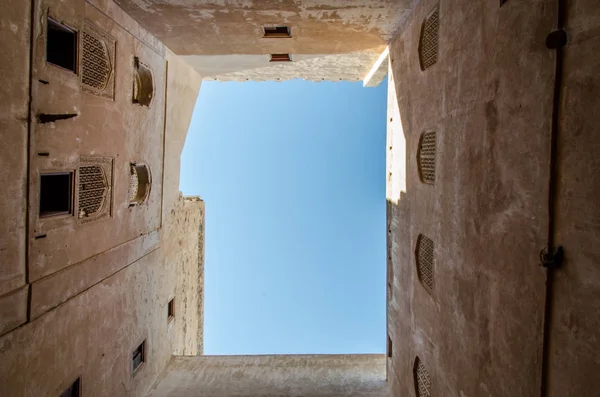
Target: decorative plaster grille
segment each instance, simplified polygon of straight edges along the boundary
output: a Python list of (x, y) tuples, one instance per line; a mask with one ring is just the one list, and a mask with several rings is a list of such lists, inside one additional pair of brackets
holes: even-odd
[(91, 87), (102, 90), (106, 87), (110, 74), (110, 68), (108, 52), (106, 46), (102, 41), (95, 37), (87, 31), (83, 31), (83, 48), (82, 71), (82, 83)]
[(432, 292), (434, 283), (434, 241), (423, 235), (419, 235), (417, 242), (417, 248), (416, 252), (417, 260), (417, 270), (419, 279), (430, 294)]
[(439, 10), (437, 7), (425, 20), (422, 25), (419, 47), (419, 57), (421, 70), (425, 70), (436, 63), (438, 58), (439, 27)]
[(153, 77), (152, 72), (149, 66), (139, 61), (139, 58), (135, 57), (134, 62), (133, 96), (132, 102), (144, 106), (149, 107), (153, 97), (154, 92)]
[(79, 194), (78, 198), (79, 218), (83, 218), (95, 215), (100, 212), (104, 204), (108, 188), (107, 187), (107, 181), (101, 166), (96, 165), (80, 166), (79, 169)]
[(135, 203), (136, 198), (137, 194), (138, 181), (137, 172), (136, 173), (135, 168), (132, 164), (129, 179), (129, 202), (131, 203)]
[(149, 194), (151, 182), (150, 171), (146, 165), (130, 164), (129, 191), (129, 204), (132, 205), (141, 204), (145, 201)]
[(419, 175), (422, 182), (430, 184), (434, 184), (435, 180), (436, 150), (436, 132), (424, 132), (420, 139), (418, 151), (418, 165)]
[(90, 21), (86, 21), (82, 35), (81, 48), (81, 82), (84, 90), (94, 94), (112, 98), (114, 95), (114, 80), (113, 75), (115, 44), (115, 40), (94, 26)]
[(422, 363), (418, 356), (416, 357), (413, 371), (414, 373), (414, 380), (416, 395), (418, 397), (431, 397), (431, 379), (429, 374), (425, 367)]
[(81, 156), (77, 174), (77, 208), (78, 220), (80, 224), (99, 219), (106, 216), (110, 216), (111, 210), (112, 184), (112, 171), (113, 159), (106, 157), (93, 157)]

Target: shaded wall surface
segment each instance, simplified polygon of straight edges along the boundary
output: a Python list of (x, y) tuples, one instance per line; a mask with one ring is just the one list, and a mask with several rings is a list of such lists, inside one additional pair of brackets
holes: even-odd
[[(410, 13), (413, 0), (350, 0), (342, 3), (334, 0), (189, 0), (115, 0), (121, 7), (177, 55), (217, 55), (285, 53), (308, 54), (330, 54), (360, 51), (387, 44)], [(263, 39), (263, 26), (290, 26), (292, 39)]]
[(26, 321), (27, 313), (26, 305), (27, 299), (26, 276), (26, 219), (28, 136), (29, 96), (29, 61), (30, 22), (31, 2), (15, 2), (4, 10), (0, 26), (0, 46), (3, 50), (4, 61), (0, 66), (2, 81), (0, 85), (0, 136), (2, 143), (0, 147), (0, 182), (4, 196), (0, 201), (0, 335)]
[[(11, 128), (1, 130), (5, 142), (15, 142), (10, 155), (0, 157), (15, 177), (4, 185), (14, 191), (1, 202), (0, 225), (10, 228), (0, 235), (0, 396), (59, 396), (78, 379), (83, 396), (145, 396), (173, 354), (197, 354), (202, 353), (204, 202), (197, 197), (182, 197), (178, 190), (180, 156), (202, 77), (178, 59), (111, 0), (39, 0), (10, 3), (3, 14), (1, 28), (7, 30), (0, 40), (3, 52), (10, 55), (5, 62), (1, 95), (5, 109), (1, 122)], [(40, 208), (40, 175), (58, 172), (72, 173), (70, 210), (55, 216), (42, 216)], [(74, 32), (75, 64), (73, 71), (47, 61), (50, 19), (65, 26), (62, 31)], [(151, 102), (143, 106), (134, 100), (136, 59), (152, 74)], [(132, 182), (130, 163), (143, 164), (150, 168), (149, 192), (142, 201), (131, 202), (131, 191), (140, 185)], [(89, 188), (97, 189), (98, 212), (86, 212), (83, 192)], [(82, 167), (99, 166), (105, 179), (91, 183), (83, 179)], [(144, 364), (134, 373), (132, 363), (133, 351), (144, 341)], [(93, 66), (93, 78), (106, 80), (94, 86), (85, 83)], [(70, 116), (44, 121), (46, 116)], [(169, 301), (174, 309), (169, 317)]]
[[(594, 156), (599, 136), (595, 113), (597, 86), (597, 35), (599, 4), (595, 1), (574, 1), (560, 14), (557, 0), (486, 2), (476, 5), (460, 0), (438, 2), (421, 0), (405, 30), (390, 44), (390, 85), (387, 159), (388, 237), (388, 333), (391, 339), (391, 356), (388, 360), (388, 375), (393, 395), (416, 395), (418, 379), (426, 370), (432, 395), (489, 396), (537, 396), (545, 388), (547, 395), (596, 395), (600, 385), (596, 374), (600, 369), (598, 350), (599, 302), (598, 246), (597, 161)], [(437, 7), (439, 11), (438, 62), (422, 70), (418, 56), (423, 23)], [(549, 243), (549, 235), (566, 250), (562, 268), (552, 271), (550, 295), (546, 295), (547, 271), (540, 264), (539, 252)], [(424, 132), (435, 132), (435, 175), (433, 183), (423, 179), (419, 169), (420, 141)], [(433, 242), (432, 281), (419, 270), (419, 243), (424, 235)], [(563, 53), (546, 47), (546, 36), (557, 27), (562, 16), (569, 39)], [(562, 91), (558, 101), (558, 132), (553, 126), (556, 82)], [(553, 133), (558, 133), (556, 160), (551, 153)], [(558, 58), (564, 65), (563, 73), (555, 74)], [(545, 314), (547, 302), (551, 303), (550, 317)], [(556, 192), (550, 190), (550, 180), (556, 183)], [(554, 166), (558, 171), (555, 179), (550, 172)]]
[[(352, 0), (343, 2), (332, 0), (243, 0), (194, 0), (188, 1), (116, 0), (120, 6), (176, 54), (181, 56), (206, 79), (225, 81), (268, 80), (280, 81), (297, 78), (318, 81), (362, 80), (390, 41), (410, 14), (415, 0)], [(291, 38), (264, 38), (264, 27), (284, 26), (289, 27)], [(270, 54), (291, 54), (291, 62), (270, 62)]]
[(555, 227), (553, 234), (555, 244), (564, 246), (565, 256), (563, 267), (553, 272), (552, 281), (549, 345), (548, 395), (554, 397), (569, 395), (598, 395), (600, 388), (600, 319), (600, 204), (598, 200), (600, 192), (600, 116), (598, 111), (600, 104), (600, 73), (600, 57), (597, 51), (600, 45), (600, 5), (599, 1), (577, 0), (566, 2), (563, 18), (568, 40), (561, 57), (563, 72), (561, 76), (558, 109), (556, 176)]
[(291, 396), (318, 397), (351, 396), (382, 397), (387, 395), (385, 376), (385, 355), (281, 355), (261, 356), (214, 356), (192, 357), (173, 357), (166, 370), (149, 396), (156, 397), (227, 397), (236, 396), (259, 397)]

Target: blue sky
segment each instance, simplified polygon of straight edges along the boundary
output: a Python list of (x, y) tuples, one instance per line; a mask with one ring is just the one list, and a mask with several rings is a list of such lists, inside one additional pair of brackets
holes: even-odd
[(294, 80), (287, 82), (203, 82), (182, 156), (181, 189), (185, 195), (200, 195), (206, 203), (205, 293), (204, 354), (302, 354), (385, 353), (385, 167), (386, 81), (376, 88), (363, 88), (360, 82), (311, 82)]

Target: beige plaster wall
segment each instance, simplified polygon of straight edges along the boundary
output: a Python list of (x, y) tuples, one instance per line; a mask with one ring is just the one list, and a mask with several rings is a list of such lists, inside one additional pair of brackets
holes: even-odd
[[(306, 54), (331, 54), (361, 51), (384, 45), (389, 42), (410, 13), (414, 0), (350, 0), (342, 2), (334, 0), (127, 0), (115, 0), (122, 8), (158, 38), (177, 55), (214, 55), (283, 53)], [(292, 39), (263, 39), (262, 26), (290, 25), (292, 32)]]
[(270, 62), (270, 55), (197, 55), (181, 56), (184, 60), (198, 71), (206, 80), (229, 81), (264, 81), (268, 80), (283, 81), (297, 78), (312, 81), (360, 81), (365, 77), (382, 52), (382, 47), (377, 47), (371, 50), (340, 54), (298, 54), (292, 55), (292, 62)]
[(272, 355), (270, 356), (223, 356), (173, 357), (158, 383), (148, 395), (152, 397), (231, 397), (236, 396), (259, 397), (291, 396), (318, 397), (341, 397), (345, 396), (382, 397), (387, 395), (385, 376), (385, 355)]
[[(29, 235), (29, 259), (28, 268), (30, 281), (34, 281), (159, 228), (161, 224), (161, 196), (162, 188), (166, 63), (162, 55), (138, 40), (123, 26), (114, 22), (101, 10), (82, 0), (59, 1), (45, 0), (36, 6), (34, 33), (36, 38), (34, 46), (32, 113), (36, 116), (42, 113), (60, 114), (73, 113), (78, 115), (71, 119), (42, 124), (36, 121), (32, 126), (30, 158)], [(81, 32), (85, 18), (116, 41), (116, 54), (114, 70), (114, 98), (108, 98), (88, 93), (82, 89), (79, 74), (46, 63), (46, 19), (48, 11), (50, 16)], [(76, 170), (81, 156), (98, 156), (112, 158), (112, 193), (106, 205), (110, 206), (110, 216), (83, 224), (77, 218), (78, 208), (75, 200), (73, 215), (39, 218), (39, 181), (41, 172), (49, 171)], [(133, 59), (136, 55), (153, 70), (154, 96), (149, 108), (132, 103), (133, 71)], [(152, 177), (152, 185), (148, 199), (143, 205), (129, 206), (129, 162), (143, 163), (149, 166)]]
[[(366, 76), (381, 53), (411, 12), (416, 0), (353, 0), (342, 2), (331, 0), (259, 0), (173, 0), (165, 1), (143, 0), (116, 0), (120, 5), (146, 28), (157, 36), (177, 55), (181, 55), (205, 78), (223, 81), (270, 80), (281, 81), (297, 78), (315, 81), (361, 80)], [(288, 26), (291, 30), (291, 38), (263, 38), (263, 26)], [(270, 63), (270, 54), (287, 53), (292, 55), (293, 62), (279, 63)]]
[(163, 219), (171, 210), (178, 199), (179, 193), (180, 167), (180, 158), (183, 148), (202, 81), (202, 77), (198, 73), (179, 57), (167, 49), (166, 53), (167, 63), (167, 97), (166, 118), (164, 151), (165, 149), (163, 192)]
[(166, 278), (162, 281), (169, 294), (170, 299), (175, 298), (175, 319), (169, 324), (172, 340), (172, 354), (179, 355), (198, 355), (203, 353), (203, 323), (204, 257), (204, 202), (197, 197), (184, 197), (180, 196), (167, 216), (163, 234), (162, 248), (163, 262), (165, 268), (170, 269), (172, 276)]
[[(388, 294), (388, 332), (394, 342), (387, 374), (395, 396), (414, 395), (413, 366), (417, 355), (431, 374), (432, 395), (514, 397), (539, 395), (542, 363), (542, 327), (545, 291), (545, 273), (539, 264), (539, 252), (547, 242), (549, 158), (554, 72), (554, 53), (545, 47), (545, 35), (552, 30), (556, 20), (556, 1), (542, 0), (525, 2), (509, 0), (501, 8), (498, 2), (481, 2), (476, 6), (469, 0), (434, 1), (422, 0), (416, 8), (408, 26), (390, 45), (391, 72), (394, 94), (390, 95), (388, 141), (388, 258), (390, 290)], [(419, 65), (418, 48), (422, 22), (438, 3), (440, 13), (438, 62), (424, 72)], [(436, 177), (434, 185), (421, 183), (417, 169), (417, 151), (421, 133), (436, 130)], [(434, 240), (434, 286), (430, 294), (419, 281), (416, 270), (416, 244), (420, 233)]]
[(555, 244), (564, 246), (565, 258), (562, 268), (553, 271), (552, 284), (549, 341), (549, 357), (548, 396), (555, 397), (567, 395), (597, 395), (600, 389), (600, 286), (600, 206), (598, 200), (600, 189), (600, 126), (598, 122), (600, 79), (598, 72), (600, 61), (597, 50), (600, 43), (600, 8), (597, 1), (587, 0), (566, 1), (565, 27), (568, 37), (568, 42), (562, 55), (563, 67), (559, 113), (558, 136), (556, 216)]
[(22, 287), (26, 284), (26, 214), (29, 85), (29, 73), (30, 9), (30, 1), (5, 3), (0, 21), (0, 46), (3, 56), (3, 61), (0, 65), (0, 73), (2, 80), (0, 87), (0, 159), (0, 183), (4, 195), (0, 201), (0, 335), (26, 321), (26, 312), (25, 307), (28, 291)]
[[(196, 291), (191, 284), (196, 282), (197, 233), (188, 235), (180, 235), (179, 255), (173, 256), (161, 249), (156, 249), (147, 255), (33, 321), (7, 334), (0, 338), (0, 389), (3, 395), (18, 397), (23, 396), (60, 395), (76, 378), (81, 377), (83, 396), (144, 396), (170, 358), (173, 351), (195, 353), (197, 346), (197, 303), (188, 297)], [(181, 210), (172, 219), (173, 224), (187, 232), (198, 231), (201, 214), (198, 203), (188, 209), (181, 199)], [(141, 369), (133, 377), (131, 366), (132, 351), (146, 338), (147, 358)], [(175, 296), (176, 318), (168, 323), (167, 302)]]
[[(168, 77), (163, 46), (113, 3), (107, 0), (56, 2), (36, 2), (32, 114), (76, 112), (77, 118), (44, 125), (34, 124), (31, 137), (30, 260), (30, 284), (0, 298), (0, 369), (0, 394), (10, 396), (60, 395), (76, 378), (81, 377), (82, 396), (144, 396), (173, 354), (197, 354), (202, 352), (204, 203), (198, 198), (183, 198), (178, 192), (179, 157), (200, 83), (200, 77), (183, 62), (175, 64)], [(37, 220), (37, 187), (39, 170), (76, 167), (80, 155), (113, 157), (113, 195), (111, 217), (81, 225), (67, 217), (53, 223)], [(49, 6), (52, 16), (80, 31), (85, 16), (116, 40), (115, 98), (97, 97), (81, 90), (79, 75), (45, 64), (45, 13)], [(127, 202), (128, 165), (131, 160), (151, 165), (153, 184), (148, 203), (130, 208)], [(155, 85), (154, 100), (148, 109), (131, 103), (133, 54), (153, 68)], [(163, 172), (166, 124), (171, 142), (170, 150), (165, 179), (170, 195), (163, 217)], [(146, 361), (134, 377), (131, 368), (132, 351), (146, 338)], [(175, 318), (169, 321), (166, 308), (170, 299), (175, 300)], [(173, 82), (170, 89), (171, 107), (165, 105), (168, 78)], [(37, 232), (47, 234), (44, 239), (33, 239)], [(48, 156), (38, 156), (38, 152), (47, 152)]]

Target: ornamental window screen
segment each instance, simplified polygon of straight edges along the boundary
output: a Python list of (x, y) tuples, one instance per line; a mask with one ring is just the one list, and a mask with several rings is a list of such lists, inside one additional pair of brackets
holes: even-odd
[(108, 189), (107, 182), (104, 172), (101, 166), (95, 165), (89, 165), (87, 166), (79, 167), (79, 195), (78, 199), (79, 211), (79, 218), (83, 218), (96, 215), (100, 212), (105, 202)]
[(434, 282), (434, 242), (427, 237), (421, 234), (418, 238), (416, 251), (417, 273), (420, 281), (428, 292), (432, 293)]
[(417, 157), (419, 174), (420, 180), (424, 183), (431, 184), (435, 184), (436, 158), (436, 133), (432, 131), (421, 134)]
[(414, 378), (414, 384), (416, 395), (418, 397), (431, 397), (431, 378), (429, 373), (422, 362), (419, 357), (416, 357), (413, 370)]
[(96, 157), (81, 157), (77, 175), (78, 176), (77, 211), (79, 223), (84, 223), (102, 218), (111, 214), (112, 174), (112, 158)]
[(152, 72), (149, 66), (139, 61), (139, 58), (135, 57), (134, 60), (134, 69), (133, 92), (132, 102), (137, 104), (148, 107), (153, 99), (154, 91), (154, 85)]
[(115, 40), (97, 28), (90, 22), (86, 20), (82, 34), (81, 49), (81, 81), (83, 89), (88, 92), (98, 95), (113, 98), (114, 96), (114, 68)]
[(437, 7), (425, 20), (422, 25), (418, 50), (421, 70), (425, 70), (433, 65), (437, 62), (438, 58), (439, 30), (439, 10)]
[(150, 171), (146, 165), (134, 164), (130, 164), (129, 187), (129, 205), (135, 205), (142, 204), (147, 198), (149, 194), (151, 185), (151, 180)]

